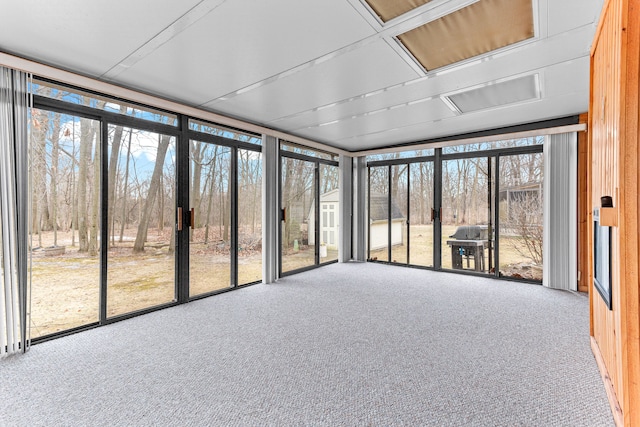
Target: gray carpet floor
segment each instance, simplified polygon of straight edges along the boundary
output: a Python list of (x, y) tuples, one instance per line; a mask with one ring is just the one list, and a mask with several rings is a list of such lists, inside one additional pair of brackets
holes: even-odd
[(253, 286), (33, 346), (29, 353), (0, 360), (0, 426), (207, 426), (310, 426), (612, 426), (613, 422), (605, 391), (589, 346), (588, 298), (581, 294), (546, 289), (541, 286), (381, 265), (351, 263), (328, 266), (282, 279), (277, 284)]

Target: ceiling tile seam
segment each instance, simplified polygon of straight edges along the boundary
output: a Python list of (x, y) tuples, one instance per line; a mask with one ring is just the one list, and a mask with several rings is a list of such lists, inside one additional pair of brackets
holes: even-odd
[[(410, 84), (416, 83), (442, 75), (447, 74), (461, 70), (470, 66), (500, 58), (506, 55), (526, 49), (529, 45), (534, 44), (543, 40), (535, 37), (504, 48), (491, 52), (480, 58), (476, 57), (454, 64), (450, 67), (446, 67), (430, 72), (425, 76), (402, 84), (397, 84), (392, 86), (327, 104), (323, 106), (312, 109), (299, 112), (268, 121), (273, 123), (298, 117), (328, 108), (334, 107), (360, 99), (381, 94), (390, 90), (394, 90)], [(583, 29), (592, 27), (592, 23), (573, 28), (567, 32), (556, 34), (550, 37), (545, 37), (544, 40), (550, 40), (560, 38), (571, 32), (577, 32)], [(590, 47), (587, 47), (585, 51), (572, 58), (546, 64), (544, 66), (552, 66), (578, 59), (590, 54)], [(536, 70), (536, 68), (528, 71)]]
[(379, 34), (374, 34), (365, 38), (321, 56), (293, 67), (289, 69), (266, 78), (224, 95), (209, 100), (199, 105), (203, 106), (208, 104), (212, 106), (218, 103), (226, 101), (240, 95), (275, 82), (317, 65), (321, 64), (344, 54), (351, 52), (380, 40)]
[(203, 0), (193, 7), (127, 56), (100, 76), (100, 78), (109, 79), (113, 79), (155, 51), (163, 45), (181, 33), (221, 5), (227, 0)]
[(392, 27), (384, 28), (378, 32), (353, 43), (333, 51), (274, 75), (248, 85), (244, 87), (226, 94), (209, 100), (201, 104), (201, 107), (207, 105), (212, 106), (261, 87), (270, 84), (304, 70), (360, 48), (383, 39), (396, 36), (424, 24), (440, 18), (455, 11), (475, 3), (480, 0), (446, 0), (418, 16), (399, 22)]
[(423, 77), (427, 75), (427, 71), (417, 60), (401, 42), (395, 37), (391, 37), (389, 38), (385, 38), (385, 41), (390, 47), (399, 57), (403, 61), (411, 68), (415, 71), (418, 77)]
[[(422, 124), (422, 125), (441, 122), (445, 122), (461, 117), (459, 116), (454, 116), (450, 117), (446, 117), (422, 123), (412, 124), (404, 126), (400, 126), (389, 130), (385, 130), (362, 134), (345, 138), (335, 140), (336, 144), (360, 139), (364, 137), (378, 135), (390, 131), (396, 131), (416, 126)], [(467, 117), (474, 114), (485, 113), (489, 111), (493, 111), (506, 108), (512, 108), (515, 106), (521, 106), (527, 104), (549, 100), (551, 98), (541, 98), (543, 97), (506, 104), (490, 108), (475, 111), (463, 114)], [(559, 97), (565, 97), (575, 93), (575, 90), (566, 94), (559, 95)], [(553, 97), (552, 99), (557, 97)]]
[(349, 3), (356, 12), (377, 32), (381, 31), (383, 26), (383, 22), (377, 16), (366, 4), (365, 0), (348, 0)]
[(431, 97), (422, 98), (420, 99), (393, 105), (385, 107), (359, 114), (355, 115), (351, 115), (336, 119), (326, 122), (310, 126), (304, 126), (296, 128), (291, 131), (298, 131), (308, 129), (312, 129), (322, 127), (333, 124), (350, 120), (354, 120), (378, 114), (387, 111), (395, 110), (395, 109), (412, 106), (433, 100), (440, 99), (440, 96), (429, 96)]
[[(544, 101), (544, 98), (534, 98), (536, 99), (515, 102), (485, 109), (464, 113), (463, 116), (467, 117), (476, 114), (508, 108), (513, 108), (514, 106), (518, 106)], [(435, 120), (412, 124), (404, 126), (399, 126), (388, 131), (396, 131), (417, 126), (418, 125), (422, 125), (434, 123), (445, 122), (455, 119), (459, 119), (461, 117), (457, 115), (455, 116), (439, 118)], [(364, 137), (378, 135), (387, 132), (386, 128), (385, 130), (362, 134), (336, 140), (335, 143), (341, 143), (360, 139)]]
[[(440, 121), (453, 119), (462, 115), (466, 116), (477, 113), (491, 110), (495, 110), (507, 107), (545, 100), (544, 93), (545, 67), (541, 67), (536, 69), (495, 80), (488, 84), (473, 85), (463, 89), (427, 97), (419, 100), (398, 104), (373, 111), (357, 115), (351, 115), (338, 119), (312, 126), (306, 126), (294, 129), (292, 132), (297, 132), (307, 129), (313, 129), (330, 125), (349, 120), (353, 120), (391, 110), (398, 108), (403, 108), (436, 99), (440, 99), (456, 115), (451, 117), (444, 117), (439, 119), (427, 121), (424, 123), (436, 123)], [(537, 97), (521, 101), (511, 102), (504, 104), (464, 113), (451, 101), (452, 107), (443, 99), (448, 96), (466, 92), (477, 89), (526, 77), (531, 75), (535, 78)], [(415, 124), (394, 128), (394, 130), (415, 126)], [(347, 141), (358, 137), (350, 137), (345, 139)], [(381, 131), (371, 133), (372, 136), (381, 132)], [(371, 134), (363, 134), (359, 136), (368, 136)], [(574, 60), (563, 61), (570, 62)]]
[[(358, 100), (378, 95), (407, 86), (424, 81), (435, 76), (431, 75), (406, 82), (394, 85), (388, 87), (328, 104), (323, 106), (268, 121), (269, 124), (276, 124), (281, 121), (292, 119), (349, 103)], [(495, 79), (491, 82), (499, 82), (503, 80), (508, 80), (524, 76), (535, 73), (539, 73), (545, 68), (570, 62), (581, 59), (589, 55), (589, 51), (563, 60), (546, 63), (541, 67), (539, 67), (504, 76), (499, 79)], [(434, 93), (423, 98), (409, 102), (409, 103), (426, 99), (438, 98), (442, 95), (449, 95), (481, 87), (483, 83), (476, 84), (457, 89), (455, 91), (440, 93)], [(346, 115), (335, 120), (342, 121), (357, 116), (365, 116), (366, 113), (358, 115)], [(321, 122), (314, 125), (295, 128), (297, 130), (305, 129), (320, 126)], [(390, 107), (383, 107), (378, 110), (383, 110)]]
[(276, 123), (285, 120), (294, 119), (309, 114), (347, 104), (359, 100), (364, 99), (383, 94), (384, 93), (398, 89), (418, 83), (427, 79), (429, 77), (422, 77), (402, 83), (396, 84), (369, 92), (337, 101), (307, 110), (295, 113), (272, 120), (268, 123)]

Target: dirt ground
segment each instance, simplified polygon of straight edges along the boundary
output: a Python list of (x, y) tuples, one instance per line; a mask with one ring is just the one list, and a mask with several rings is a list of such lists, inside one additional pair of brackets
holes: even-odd
[[(71, 233), (58, 233), (58, 246), (66, 246), (62, 255), (48, 256), (42, 248), (33, 248), (31, 259), (31, 335), (34, 338), (99, 321), (100, 275), (99, 257), (78, 252), (78, 246), (72, 246)], [(109, 250), (107, 264), (107, 316), (111, 317), (175, 301), (175, 255), (168, 253), (168, 247), (162, 239), (151, 237), (144, 253), (133, 254), (133, 239), (130, 235), (123, 243)], [(230, 286), (229, 255), (220, 254), (218, 248), (210, 250), (202, 245), (192, 245), (190, 257), (190, 272), (191, 296), (210, 292)], [(262, 274), (262, 253), (245, 251), (239, 255), (239, 284), (249, 283), (260, 279)], [(53, 239), (49, 232), (43, 239), (43, 247), (52, 246)]]
[[(66, 247), (63, 255), (47, 256), (44, 249), (36, 247), (32, 252), (30, 273), (32, 281), (31, 302), (31, 337), (37, 337), (96, 322), (99, 318), (100, 270), (99, 257), (78, 252), (78, 246), (72, 246), (71, 233), (58, 232), (58, 245)], [(175, 256), (169, 253), (166, 233), (150, 233), (145, 253), (133, 254), (133, 231), (108, 252), (107, 285), (107, 317), (115, 316), (175, 301)], [(218, 244), (205, 244), (201, 242), (190, 245), (190, 295), (194, 296), (230, 287), (230, 260), (228, 249)], [(518, 242), (514, 239), (503, 238), (500, 253), (502, 275), (538, 280), (542, 279), (542, 269), (518, 253), (512, 246)], [(410, 259), (412, 264), (430, 266), (433, 258), (433, 241), (432, 226), (411, 226)], [(238, 277), (240, 285), (262, 279), (262, 252), (247, 249), (239, 253)], [(282, 263), (284, 272), (293, 270), (313, 264), (313, 252), (306, 247), (294, 252), (284, 253)], [(455, 226), (444, 226), (443, 231), (442, 267), (451, 268), (451, 254), (446, 242), (449, 235), (455, 233)], [(392, 247), (393, 260), (406, 263), (406, 245)], [(43, 248), (54, 245), (52, 232), (43, 235)], [(337, 258), (337, 250), (328, 250), (327, 257), (320, 262), (326, 262)], [(386, 259), (386, 249), (372, 252), (371, 256)], [(474, 267), (471, 260), (470, 269)]]

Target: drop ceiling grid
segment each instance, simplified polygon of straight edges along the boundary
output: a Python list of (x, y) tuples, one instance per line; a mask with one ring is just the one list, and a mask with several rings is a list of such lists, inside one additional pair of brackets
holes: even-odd
[(0, 50), (14, 52), (18, 55), (96, 77), (101, 75), (141, 46), (199, 2), (199, 0), (186, 0), (178, 2), (169, 0), (161, 0), (154, 2), (153, 19), (148, 19), (150, 11), (148, 3), (123, 0), (89, 2), (82, 0), (66, 0), (62, 8), (59, 2), (28, 0), (5, 1), (0, 8), (4, 19), (0, 29)]
[(417, 83), (397, 86), (366, 96), (361, 95), (355, 99), (342, 100), (335, 105), (315, 111), (308, 110), (270, 122), (274, 126), (288, 130), (292, 130), (361, 115), (367, 112), (386, 108), (404, 103), (437, 96), (441, 94), (474, 87), (490, 81), (513, 77), (533, 72), (541, 68), (564, 62), (568, 58), (580, 58), (588, 55), (588, 47), (584, 40), (593, 32), (590, 28), (583, 27), (560, 36), (551, 37), (536, 43), (528, 44), (507, 54), (480, 63), (473, 67), (463, 67), (426, 78), (418, 79)]
[(243, 113), (261, 122), (266, 123), (281, 117), (308, 110), (320, 105), (324, 105), (413, 79), (417, 76), (384, 41), (380, 40), (347, 54), (341, 55), (331, 60), (256, 89), (239, 95), (221, 103), (209, 106), (220, 111), (235, 114)]
[(127, 70), (119, 75), (116, 80), (124, 84), (134, 85), (173, 98), (183, 97), (186, 92), (193, 105), (205, 104), (214, 99), (282, 72), (340, 48), (346, 43), (349, 44), (376, 33), (353, 8), (339, 0), (329, 0), (321, 3), (295, 2), (281, 0), (266, 2), (252, 2), (245, 0), (225, 3)]

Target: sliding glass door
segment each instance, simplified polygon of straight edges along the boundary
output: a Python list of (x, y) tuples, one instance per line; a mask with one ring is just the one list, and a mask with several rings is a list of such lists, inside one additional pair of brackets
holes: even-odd
[(404, 159), (397, 156), (372, 160), (368, 165), (368, 218), (369, 222), (368, 237), (369, 260), (373, 261), (537, 281), (542, 280), (542, 148), (537, 138), (493, 143), (484, 150), (482, 144), (433, 150), (433, 155)]
[[(262, 179), (261, 136), (219, 126), (191, 118), (42, 81), (33, 81), (34, 102), (29, 121), (29, 211), (28, 226), (31, 288), (31, 337), (38, 340), (54, 335), (107, 323), (218, 292), (260, 281), (262, 274)], [(337, 172), (328, 169), (323, 172), (326, 191), (337, 188)], [(335, 215), (327, 214), (327, 239), (337, 240)]]
[(99, 318), (100, 276), (100, 257), (101, 243), (98, 232), (101, 221), (101, 207), (99, 190), (101, 167), (101, 126), (99, 121), (74, 115), (40, 109), (33, 111), (29, 125), (30, 217), (29, 223), (31, 279), (31, 337), (36, 338), (98, 322)]
[[(368, 208), (369, 218), (368, 251), (369, 251), (368, 260), (390, 262), (390, 247), (394, 237), (391, 233), (394, 214), (389, 195), (389, 166), (369, 167), (369, 193)], [(395, 209), (396, 214), (399, 211)], [(389, 211), (392, 211), (391, 216)]]
[(434, 263), (434, 218), (435, 214), (434, 207), (434, 165), (433, 161), (419, 162), (408, 164), (410, 177), (409, 196), (410, 205), (409, 216), (409, 232), (410, 264), (415, 265), (429, 267), (433, 267)]
[(493, 259), (492, 255), (493, 243), (493, 184), (494, 157), (476, 157), (448, 160), (442, 161), (442, 214), (440, 219), (442, 226), (442, 238), (441, 243), (442, 260), (441, 265), (443, 269), (469, 270), (481, 273), (488, 273), (493, 271)]
[(238, 285), (253, 283), (262, 279), (262, 154), (258, 151), (243, 149), (238, 149), (238, 195), (237, 199), (238, 207), (238, 218), (237, 225), (238, 229), (237, 276)]
[(262, 277), (261, 220), (262, 162), (258, 145), (252, 146), (238, 142), (237, 138), (250, 139), (246, 136), (224, 129), (201, 125), (197, 127), (210, 135), (197, 135), (203, 140), (191, 139), (189, 144), (189, 208), (185, 210), (178, 208), (182, 219), (178, 227), (189, 232), (189, 298), (198, 297), (259, 281)]
[(542, 281), (543, 201), (543, 153), (531, 153), (527, 154), (499, 156), (499, 233), (501, 237), (498, 258), (500, 267), (499, 271), (501, 276)]
[(325, 263), (338, 261), (339, 228), (339, 170), (337, 162), (329, 159), (316, 158), (297, 152), (283, 151), (281, 153), (281, 204), (282, 210), (280, 272), (284, 274), (307, 269)]
[(232, 148), (209, 143), (191, 140), (190, 145), (190, 207), (189, 212), (190, 224), (184, 224), (185, 229), (189, 227), (189, 291), (191, 297), (231, 287), (232, 283), (231, 276), (231, 188), (230, 182), (231, 174)]
[[(316, 264), (315, 219), (315, 210), (314, 203), (316, 199), (316, 163), (309, 161), (282, 157), (282, 204), (284, 213), (281, 243), (281, 273), (302, 269)], [(310, 242), (310, 226), (312, 238)]]
[[(108, 156), (108, 218), (106, 224), (108, 234), (107, 277), (107, 317), (117, 316), (176, 301), (175, 270), (175, 238), (176, 146), (175, 137), (154, 132), (109, 124)], [(94, 187), (93, 192), (97, 194), (100, 187)]]

